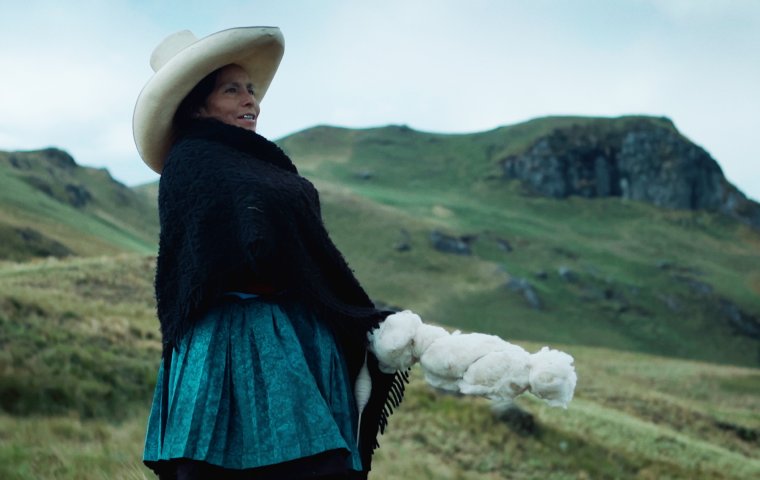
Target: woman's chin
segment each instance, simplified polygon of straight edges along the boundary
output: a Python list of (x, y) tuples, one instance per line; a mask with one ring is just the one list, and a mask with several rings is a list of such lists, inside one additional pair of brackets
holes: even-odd
[(245, 129), (248, 130), (255, 132), (256, 128), (256, 120), (250, 121), (252, 120), (237, 119), (237, 121), (235, 125)]

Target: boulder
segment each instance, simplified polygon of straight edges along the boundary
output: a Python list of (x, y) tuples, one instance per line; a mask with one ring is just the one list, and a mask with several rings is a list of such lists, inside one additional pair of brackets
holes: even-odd
[(403, 252), (410, 251), (412, 247), (411, 244), (411, 237), (408, 231), (402, 228), (400, 231), (401, 238), (394, 244), (394, 248), (396, 251)]
[(513, 248), (509, 241), (503, 238), (496, 238), (495, 241), (498, 247), (502, 250), (508, 253), (513, 251)]
[(470, 244), (477, 238), (473, 236), (465, 236), (457, 237), (444, 234), (434, 229), (430, 234), (430, 240), (432, 245), (435, 249), (445, 253), (449, 253), (461, 255), (472, 255)]
[(571, 283), (576, 283), (580, 280), (578, 276), (573, 270), (566, 266), (560, 266), (558, 269), (558, 273), (560, 277), (567, 281)]
[(562, 198), (574, 195), (590, 198), (603, 197), (616, 197), (647, 202), (664, 208), (709, 211), (726, 214), (760, 230), (760, 204), (751, 200), (726, 180), (718, 163), (704, 150), (679, 133), (668, 119), (640, 118), (600, 125), (592, 123), (559, 128), (537, 140), (521, 154), (511, 155), (501, 160), (503, 176), (509, 179), (519, 179), (533, 191), (549, 197)]
[(525, 279), (517, 277), (511, 277), (506, 286), (511, 290), (519, 293), (531, 308), (538, 310), (542, 309), (542, 304), (537, 293), (530, 283)]
[(722, 313), (732, 327), (740, 334), (756, 339), (760, 340), (760, 319), (743, 311), (736, 305), (732, 302), (726, 299), (720, 299), (719, 303)]

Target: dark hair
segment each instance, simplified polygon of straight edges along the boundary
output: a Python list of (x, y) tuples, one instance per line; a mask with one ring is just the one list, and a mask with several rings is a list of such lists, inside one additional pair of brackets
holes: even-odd
[(187, 94), (178, 107), (173, 119), (173, 124), (175, 136), (179, 136), (196, 116), (196, 114), (201, 108), (205, 106), (206, 100), (213, 91), (219, 73), (224, 67), (215, 70), (206, 76)]

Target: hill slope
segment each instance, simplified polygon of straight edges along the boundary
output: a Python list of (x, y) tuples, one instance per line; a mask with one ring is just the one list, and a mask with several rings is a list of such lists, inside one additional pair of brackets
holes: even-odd
[[(588, 146), (589, 138), (622, 138), (647, 126), (685, 142), (666, 119), (639, 117), (604, 119), (561, 117), (545, 118), (476, 134), (446, 135), (418, 132), (398, 126), (359, 130), (319, 126), (290, 136), (279, 142), (322, 193), (323, 209), (329, 230), (374, 299), (385, 304), (414, 309), (424, 317), (451, 326), (496, 333), (504, 337), (589, 345), (752, 366), (760, 364), (760, 234), (731, 216), (697, 210), (666, 209), (620, 196), (551, 198), (539, 194), (534, 187), (508, 177), (504, 159), (518, 158), (552, 137), (554, 156), (560, 156), (558, 145), (576, 145), (571, 132), (581, 132), (580, 145)], [(25, 160), (19, 153), (0, 156), (2, 174), (0, 232), (18, 243), (3, 242), (9, 259), (70, 252), (89, 255), (124, 251), (156, 251), (155, 183), (130, 191), (112, 181), (105, 172), (78, 167), (62, 152), (44, 150)], [(558, 131), (565, 140), (557, 144)]]
[(315, 180), (323, 195), (328, 226), (373, 296), (386, 303), (412, 308), (443, 323), (513, 337), (586, 344), (757, 366), (760, 358), (760, 236), (757, 231), (725, 215), (698, 210), (667, 209), (621, 197), (556, 199), (539, 195), (503, 174), (503, 159), (518, 155), (558, 129), (577, 127), (624, 131), (643, 122), (676, 131), (668, 121), (642, 118), (590, 119), (562, 117), (542, 119), (472, 135), (431, 134), (395, 126), (363, 130), (318, 127), (289, 136), (280, 142), (305, 175)]
[[(567, 411), (549, 408), (528, 396), (519, 399), (519, 409), (492, 414), (486, 401), (438, 394), (414, 375), (405, 401), (392, 419), (374, 463), (374, 478), (495, 480), (501, 478), (697, 478), (740, 479), (760, 476), (760, 372), (758, 368), (758, 317), (760, 313), (760, 237), (756, 231), (731, 216), (699, 211), (665, 209), (622, 197), (550, 199), (505, 176), (504, 159), (522, 155), (559, 128), (588, 127), (598, 121), (610, 128), (625, 128), (626, 120), (612, 126), (600, 119), (547, 118), (473, 135), (436, 135), (398, 127), (358, 130), (318, 127), (281, 140), (303, 173), (319, 186), (328, 229), (375, 300), (419, 311), (427, 321), (498, 334), (533, 351), (546, 343), (574, 354), (579, 376), (576, 398)], [(140, 460), (146, 417), (160, 356), (160, 342), (152, 295), (155, 243), (155, 184), (128, 193), (104, 172), (72, 166), (73, 160), (56, 150), (13, 157), (0, 153), (0, 441), (0, 478), (44, 478), (77, 479), (150, 477)]]
[(0, 258), (20, 260), (43, 256), (94, 255), (124, 251), (149, 252), (155, 251), (158, 229), (155, 205), (113, 179), (106, 170), (78, 166), (67, 153), (54, 149), (24, 152), (0, 152), (0, 254)]
[[(527, 395), (518, 399), (519, 410), (492, 415), (487, 401), (440, 394), (424, 385), (416, 371), (402, 407), (393, 415), (374, 465), (374, 478), (495, 480), (501, 478), (701, 478), (734, 479), (753, 478), (760, 474), (760, 415), (756, 407), (760, 391), (760, 370), (592, 348), (555, 345), (574, 353), (579, 375), (576, 397), (568, 410), (552, 409)], [(140, 462), (145, 423), (160, 356), (160, 345), (150, 292), (153, 257), (128, 255), (0, 264), (0, 439), (0, 479), (52, 478), (69, 479), (151, 478)], [(514, 340), (532, 351), (541, 345)]]

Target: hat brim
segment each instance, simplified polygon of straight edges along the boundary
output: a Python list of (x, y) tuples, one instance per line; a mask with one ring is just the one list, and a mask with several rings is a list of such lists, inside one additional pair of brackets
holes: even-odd
[(186, 95), (206, 76), (215, 70), (229, 64), (238, 64), (247, 72), (253, 84), (256, 99), (261, 102), (276, 72), (284, 52), (284, 39), (278, 27), (243, 27), (221, 31), (198, 40), (181, 50), (156, 72), (141, 91), (136, 103), (133, 116), (133, 133), (138, 152), (145, 163), (153, 170), (160, 174), (174, 136), (173, 123), (175, 112)]

